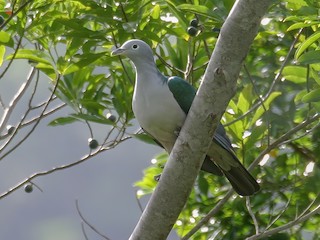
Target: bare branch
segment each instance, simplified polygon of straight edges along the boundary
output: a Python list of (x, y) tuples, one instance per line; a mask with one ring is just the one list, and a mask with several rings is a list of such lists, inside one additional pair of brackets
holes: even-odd
[(0, 79), (3, 78), (3, 77), (9, 69), (13, 62), (17, 53), (20, 48), (22, 40), (24, 36), (23, 33), (19, 38), (15, 48), (14, 51), (13, 56), (9, 61), (7, 65), (4, 69), (2, 73), (0, 75)]
[[(271, 221), (268, 225), (266, 228), (266, 230), (270, 228), (282, 215), (288, 208), (292, 198), (293, 194), (292, 192), (290, 196), (290, 197), (286, 203), (286, 204), (281, 210), (276, 217), (272, 220), (271, 220), (271, 216), (270, 217), (270, 221)], [(260, 232), (256, 232), (257, 235)], [(271, 215), (273, 214), (269, 214)]]
[(251, 206), (250, 197), (246, 197), (246, 205), (248, 212), (250, 215), (253, 221), (255, 228), (256, 235), (258, 232), (259, 234), (259, 225), (256, 217), (252, 210)]
[(143, 208), (138, 196), (138, 192), (136, 190), (135, 196), (138, 206), (142, 214), (143, 211)]
[(252, 162), (248, 168), (248, 170), (252, 170), (254, 167), (258, 165), (261, 160), (264, 156), (264, 155), (268, 153), (273, 149), (279, 146), (288, 141), (290, 141), (290, 137), (294, 134), (301, 130), (305, 128), (309, 125), (313, 123), (318, 120), (319, 120), (320, 116), (318, 113), (299, 124), (295, 127), (291, 129), (273, 142), (265, 149), (261, 152), (257, 158)]
[(197, 223), (195, 227), (194, 227), (180, 240), (188, 240), (194, 234), (199, 230), (200, 230), (202, 226), (206, 224), (209, 220), (221, 210), (224, 205), (234, 193), (234, 189), (230, 189), (227, 193), (224, 198), (219, 201), (217, 205), (203, 218)]
[(288, 223), (283, 225), (258, 234), (254, 235), (250, 237), (246, 238), (246, 240), (254, 240), (263, 238), (274, 234), (288, 229), (298, 224), (308, 220), (309, 219), (313, 216), (320, 213), (320, 205), (318, 205), (314, 210), (306, 214), (302, 215), (301, 215), (294, 220)]
[(12, 13), (9, 17), (9, 18), (5, 20), (2, 24), (1, 26), (0, 24), (0, 30), (2, 30), (11, 20), (12, 19), (21, 11), (30, 3), (34, 0), (27, 0), (29, 1), (25, 1), (16, 11), (12, 12)]
[[(55, 85), (49, 98), (46, 102), (44, 106), (42, 111), (39, 116), (38, 119), (27, 134), (17, 142), (18, 143), (6, 152), (0, 157), (0, 160), (4, 158), (9, 154), (12, 152), (19, 146), (28, 138), (38, 125), (43, 117), (46, 110), (51, 102), (54, 97), (55, 99), (55, 95), (54, 95), (59, 83), (60, 79), (60, 75), (58, 75), (56, 81), (55, 80)], [(2, 150), (7, 146), (13, 138), (13, 137), (15, 133), (22, 123), (25, 118), (28, 114), (30, 110), (30, 108), (29, 108), (26, 113), (22, 120), (16, 128), (14, 132), (14, 133), (2, 147)], [(13, 109), (10, 104), (8, 112), (9, 111), (10, 111), (8, 115), (9, 116)], [(16, 100), (16, 99), (21, 97), (19, 92), (19, 97), (16, 97), (13, 102), (19, 100)], [(25, 90), (23, 87), (22, 89), (23, 93)], [(13, 106), (15, 106), (16, 103), (15, 102)], [(6, 122), (8, 120), (4, 118)], [(0, 126), (1, 128), (1, 124)]]
[(0, 123), (0, 132), (2, 132), (6, 125), (14, 109), (21, 98), (31, 83), (35, 73), (36, 73), (37, 70), (33, 67), (32, 67), (28, 77), (27, 78), (26, 82), (23, 83), (18, 91), (12, 100), (9, 105), (5, 110), (1, 120)]
[(86, 240), (90, 240), (89, 239), (87, 235), (85, 229), (85, 225), (83, 221), (81, 224), (81, 226), (82, 232)]
[[(79, 206), (78, 200), (76, 200), (76, 208), (79, 215), (83, 222), (89, 227), (96, 233), (103, 238), (107, 240), (110, 240), (110, 238), (109, 238), (103, 234), (98, 231), (92, 224), (87, 221), (81, 212)], [(84, 235), (85, 235), (85, 236), (87, 240), (87, 237), (84, 230), (84, 227), (82, 227)]]
[(25, 184), (32, 181), (34, 179), (43, 176), (51, 174), (55, 172), (67, 169), (73, 167), (82, 163), (86, 161), (104, 151), (109, 150), (115, 147), (120, 143), (128, 139), (130, 139), (130, 137), (124, 137), (124, 138), (118, 141), (113, 143), (108, 146), (104, 146), (100, 148), (96, 151), (92, 153), (88, 154), (84, 156), (80, 159), (71, 163), (52, 168), (52, 169), (39, 172), (33, 174), (26, 179), (19, 183), (18, 184), (7, 191), (1, 194), (0, 195), (0, 199), (1, 199), (7, 196), (15, 191), (21, 187)]

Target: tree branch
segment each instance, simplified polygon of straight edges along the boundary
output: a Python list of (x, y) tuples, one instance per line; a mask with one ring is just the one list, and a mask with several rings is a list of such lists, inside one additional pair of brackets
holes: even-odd
[(213, 134), (228, 103), (235, 93), (237, 79), (244, 60), (248, 52), (250, 46), (257, 32), (261, 20), (271, 2), (270, 0), (263, 0), (259, 1), (251, 0), (239, 0), (235, 4), (222, 28), (216, 47), (206, 70), (204, 78), (182, 129), (160, 179), (159, 183), (130, 238), (131, 240), (158, 239), (166, 239), (185, 204), (192, 189), (199, 170), (211, 142)]
[[(311, 124), (319, 120), (320, 116), (320, 114), (315, 114), (315, 115), (304, 121), (277, 139), (261, 152), (249, 167), (248, 170), (252, 170), (261, 160), (265, 154), (269, 153), (272, 149), (274, 149), (287, 142), (290, 137), (294, 134), (310, 125)], [(233, 189), (230, 189), (227, 193), (212, 210), (195, 225), (181, 240), (186, 240), (188, 239), (194, 234), (204, 225), (215, 215), (219, 212), (224, 205), (234, 193)]]
[(124, 137), (123, 139), (117, 140), (117, 139), (113, 142), (106, 146), (102, 146), (95, 151), (96, 152), (91, 152), (80, 159), (76, 161), (70, 163), (55, 167), (51, 169), (38, 172), (33, 174), (24, 180), (14, 186), (5, 192), (1, 193), (0, 194), (0, 200), (5, 197), (12, 193), (27, 183), (32, 181), (34, 179), (43, 176), (51, 174), (55, 172), (67, 169), (75, 166), (80, 164), (105, 151), (112, 149), (118, 145), (120, 143), (126, 140), (132, 138), (130, 137)]
[(30, 85), (32, 81), (33, 77), (36, 72), (36, 69), (33, 67), (30, 72), (27, 78), (26, 82), (23, 83), (12, 100), (9, 105), (5, 110), (1, 120), (0, 123), (0, 132), (2, 132), (6, 125), (14, 109), (19, 101)]
[(309, 219), (313, 216), (320, 213), (320, 205), (318, 205), (314, 210), (306, 214), (302, 215), (301, 215), (294, 220), (288, 223), (275, 228), (269, 230), (256, 235), (254, 235), (246, 239), (247, 240), (254, 240), (263, 238), (279, 232), (282, 231), (286, 230), (292, 227)]

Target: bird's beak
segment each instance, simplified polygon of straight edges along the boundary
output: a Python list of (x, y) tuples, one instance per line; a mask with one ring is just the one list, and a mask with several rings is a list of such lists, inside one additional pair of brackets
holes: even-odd
[(121, 48), (118, 48), (111, 52), (111, 56), (115, 56), (120, 55), (124, 52), (125, 52), (125, 49), (120, 47)]

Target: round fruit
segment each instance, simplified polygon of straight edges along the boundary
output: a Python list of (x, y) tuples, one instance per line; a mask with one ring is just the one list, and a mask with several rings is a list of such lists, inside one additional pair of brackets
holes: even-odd
[(191, 36), (196, 36), (197, 32), (198, 32), (197, 28), (193, 27), (194, 26), (189, 26), (187, 30), (188, 34)]
[(116, 121), (116, 117), (112, 114), (111, 113), (107, 113), (106, 116), (107, 119), (113, 122), (115, 122)]
[(31, 193), (33, 190), (33, 185), (31, 184), (26, 184), (24, 187), (25, 192), (27, 193)]
[(88, 140), (88, 144), (91, 150), (92, 149), (96, 149), (98, 146), (99, 145), (97, 140), (90, 138)]
[(15, 127), (11, 125), (8, 125), (6, 126), (7, 132), (9, 135), (13, 134), (14, 130), (15, 132)]
[(197, 19), (192, 19), (190, 22), (190, 26), (192, 26), (196, 28), (198, 27), (198, 23), (199, 23)]

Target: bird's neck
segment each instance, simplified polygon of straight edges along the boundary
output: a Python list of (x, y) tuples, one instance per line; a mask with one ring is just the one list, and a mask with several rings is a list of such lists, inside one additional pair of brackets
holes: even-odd
[(166, 79), (160, 72), (153, 61), (149, 61), (151, 62), (145, 62), (142, 64), (137, 63), (135, 64), (136, 72), (136, 89), (137, 87), (141, 89), (142, 89), (146, 87), (155, 86), (166, 83)]

